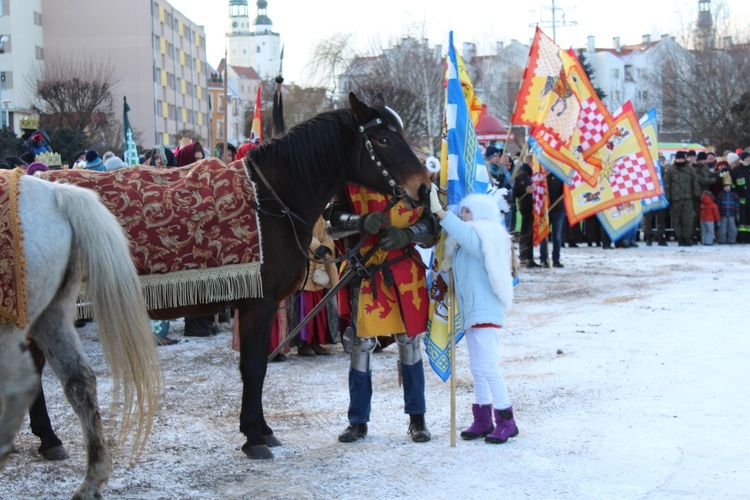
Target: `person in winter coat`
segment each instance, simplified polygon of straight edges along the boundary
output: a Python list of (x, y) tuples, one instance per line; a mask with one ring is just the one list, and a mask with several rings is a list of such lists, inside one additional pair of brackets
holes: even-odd
[[(500, 369), (500, 332), (505, 322), (505, 311), (512, 306), (513, 290), (511, 238), (501, 222), (498, 207), (493, 198), (484, 194), (473, 194), (466, 197), (460, 202), (460, 218), (453, 213), (444, 211), (438, 198), (437, 188), (434, 184), (430, 196), (430, 209), (440, 220), (440, 224), (450, 237), (446, 241), (446, 258), (440, 270), (447, 271), (449, 264), (453, 272), (458, 310), (462, 317), (468, 346), (470, 367), (474, 382), (475, 402), (472, 406), (473, 423), (460, 434), (463, 439), (470, 440), (485, 437), (485, 442), (493, 444), (505, 443), (509, 438), (519, 434), (506, 384)], [(493, 413), (495, 421), (494, 427), (492, 421)]]
[(717, 239), (719, 244), (724, 244), (728, 243), (732, 244), (736, 243), (738, 233), (737, 228), (736, 221), (739, 216), (740, 204), (739, 197), (732, 189), (732, 179), (729, 172), (725, 172), (722, 176), (723, 189), (716, 198), (721, 219), (721, 223), (717, 230)]
[(52, 152), (49, 139), (45, 132), (38, 130), (31, 134), (25, 144), (27, 151), (34, 157), (42, 153), (48, 152)]
[(180, 148), (176, 155), (177, 165), (179, 167), (190, 165), (204, 158), (204, 153), (201, 143), (197, 142), (191, 142)]
[(521, 216), (521, 220), (519, 249), (521, 265), (528, 268), (535, 268), (542, 267), (533, 260), (533, 199), (532, 195), (533, 189), (533, 170), (530, 164), (533, 158), (530, 154), (525, 156), (523, 162), (518, 169), (518, 173), (513, 186), (513, 193), (514, 197), (517, 201), (517, 206)]
[(694, 168), (686, 162), (686, 155), (684, 151), (677, 151), (674, 162), (664, 174), (664, 184), (665, 194), (670, 204), (670, 213), (675, 233), (679, 246), (691, 246), (692, 228), (694, 213), (692, 201), (693, 195), (699, 188), (697, 175)]
[(738, 225), (738, 236), (737, 241), (740, 243), (750, 243), (750, 153), (744, 151), (738, 156), (739, 162), (734, 165), (730, 160), (731, 173), (733, 184), (733, 190), (738, 196), (740, 205)]
[(701, 244), (706, 245), (713, 245), (715, 237), (715, 225), (720, 227), (722, 220), (719, 213), (718, 207), (714, 200), (714, 195), (706, 189), (701, 196), (700, 213), (701, 237)]

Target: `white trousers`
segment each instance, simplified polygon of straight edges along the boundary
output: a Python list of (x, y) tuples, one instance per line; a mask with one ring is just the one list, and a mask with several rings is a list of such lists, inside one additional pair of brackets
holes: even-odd
[(500, 369), (500, 328), (486, 327), (482, 328), (470, 328), (466, 330), (465, 335), (468, 347), (470, 368), (474, 381), (475, 403), (481, 405), (494, 403), (494, 408), (502, 410), (511, 406), (507, 387)]

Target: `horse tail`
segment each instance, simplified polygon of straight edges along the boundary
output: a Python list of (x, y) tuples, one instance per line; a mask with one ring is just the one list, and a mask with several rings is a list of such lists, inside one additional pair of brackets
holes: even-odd
[(105, 207), (94, 192), (68, 185), (57, 185), (56, 194), (57, 205), (68, 220), (72, 229), (75, 251), (86, 280), (87, 294), (92, 300), (93, 317), (96, 321), (101, 345), (113, 378), (113, 406), (119, 399), (122, 390), (123, 411), (119, 442), (123, 442), (134, 431), (131, 459), (135, 459), (143, 452), (158, 406), (163, 383), (161, 366), (139, 281), (129, 250), (129, 243), (118, 221)]

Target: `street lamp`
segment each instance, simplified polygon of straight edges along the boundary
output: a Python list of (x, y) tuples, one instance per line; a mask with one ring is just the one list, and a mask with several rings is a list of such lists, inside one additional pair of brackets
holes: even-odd
[[(7, 35), (2, 35), (0, 38), (0, 49), (8, 42), (9, 38)], [(4, 124), (5, 120), (0, 113), (0, 128), (2, 128), (8, 124)], [(2, 83), (0, 83), (0, 100), (1, 102), (2, 90)]]

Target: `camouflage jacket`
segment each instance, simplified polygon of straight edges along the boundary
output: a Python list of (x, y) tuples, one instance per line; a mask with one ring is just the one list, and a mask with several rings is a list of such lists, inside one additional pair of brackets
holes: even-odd
[(716, 181), (716, 176), (710, 172), (707, 166), (699, 162), (695, 162), (691, 164), (697, 175), (698, 190), (693, 193), (693, 198), (700, 198), (704, 190), (709, 189)]
[(671, 202), (691, 200), (695, 192), (700, 193), (700, 187), (698, 175), (693, 167), (688, 163), (680, 164), (675, 163), (668, 168), (664, 177), (664, 186), (667, 199)]

